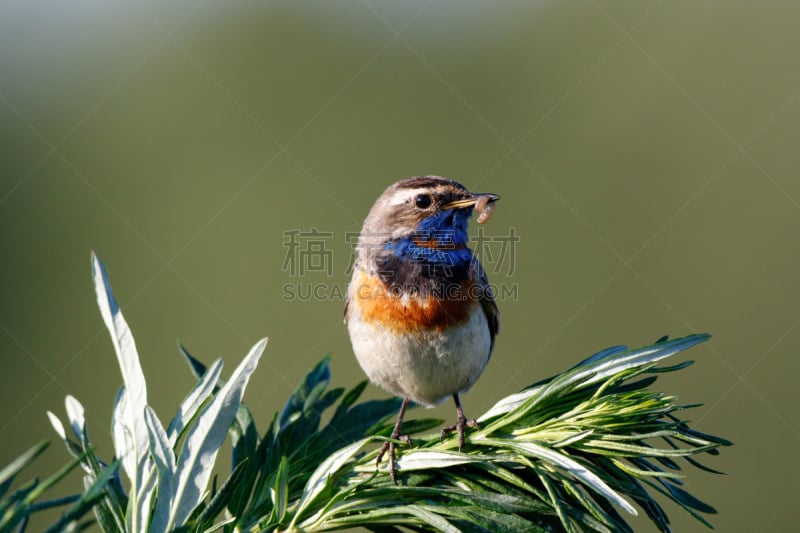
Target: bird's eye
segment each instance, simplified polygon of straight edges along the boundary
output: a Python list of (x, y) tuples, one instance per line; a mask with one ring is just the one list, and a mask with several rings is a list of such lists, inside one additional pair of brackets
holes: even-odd
[(420, 194), (415, 197), (415, 206), (421, 209), (426, 209), (431, 205), (432, 201), (430, 195), (424, 194)]

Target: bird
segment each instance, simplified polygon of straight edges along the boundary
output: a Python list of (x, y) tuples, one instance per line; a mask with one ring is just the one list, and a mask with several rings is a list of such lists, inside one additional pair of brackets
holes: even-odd
[(389, 441), (384, 442), (377, 457), (377, 466), (387, 451), (390, 477), (397, 484), (395, 441), (411, 445), (410, 437), (401, 434), (403, 419), (410, 401), (431, 408), (452, 397), (456, 407), (456, 423), (441, 430), (441, 439), (455, 431), (458, 436), (459, 451), (463, 451), (466, 427), (477, 428), (478, 424), (464, 415), (459, 395), (469, 390), (481, 375), (491, 356), (499, 329), (499, 313), (485, 270), (468, 246), (468, 221), (474, 209), (479, 212), (478, 222), (486, 222), (500, 196), (490, 193), (472, 193), (458, 182), (439, 176), (426, 175), (403, 179), (389, 186), (377, 199), (365, 219), (359, 235), (351, 280), (347, 288), (344, 318), (357, 361), (371, 382), (403, 400)]

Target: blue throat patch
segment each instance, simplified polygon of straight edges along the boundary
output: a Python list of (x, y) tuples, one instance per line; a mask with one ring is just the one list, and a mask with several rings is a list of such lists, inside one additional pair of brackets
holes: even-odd
[(383, 248), (397, 258), (439, 267), (461, 267), (469, 265), (473, 258), (472, 252), (468, 247), (468, 219), (471, 214), (471, 210), (449, 210), (438, 212), (424, 219), (411, 234), (399, 240), (387, 242)]

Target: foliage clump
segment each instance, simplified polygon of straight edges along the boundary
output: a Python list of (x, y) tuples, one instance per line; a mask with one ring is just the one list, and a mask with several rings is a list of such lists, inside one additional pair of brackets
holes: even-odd
[[(324, 531), (361, 526), (380, 531), (399, 531), (399, 526), (418, 531), (632, 531), (624, 516), (644, 512), (661, 531), (670, 531), (668, 515), (652, 495), (661, 494), (710, 528), (703, 515), (716, 511), (681, 487), (685, 464), (716, 473), (695, 458), (702, 454), (716, 455), (729, 441), (693, 430), (679, 415), (693, 405), (680, 405), (674, 397), (650, 389), (660, 373), (684, 370), (691, 362), (659, 367), (660, 361), (708, 339), (703, 333), (631, 350), (621, 345), (603, 350), (566, 371), (504, 398), (479, 419), (480, 427), (470, 432), (464, 453), (458, 451), (457, 436), (441, 439), (437, 433), (415, 437), (413, 447), (400, 447), (397, 486), (392, 482), (385, 465), (375, 466), (379, 443), (387, 440), (400, 399), (358, 401), (367, 382), (350, 389), (330, 388), (329, 360), (326, 356), (305, 378), (262, 436), (241, 397), (268, 341), (258, 341), (227, 380), (221, 378), (222, 360), (206, 366), (180, 346), (198, 381), (166, 428), (147, 402), (147, 389), (133, 337), (114, 298), (103, 265), (93, 254), (92, 265), (99, 307), (115, 348), (124, 383), (116, 398), (112, 427), (116, 459), (106, 466), (97, 456), (90, 442), (81, 404), (70, 395), (66, 403), (71, 436), (53, 413), (47, 415), (75, 460), (43, 483), (31, 482), (8, 494), (13, 478), (43, 450), (41, 443), (0, 472), (0, 531), (24, 530), (29, 514), (44, 508), (64, 506), (64, 515), (50, 530), (80, 530), (93, 523), (85, 517), (91, 510), (103, 532)], [(85, 471), (85, 490), (76, 495), (46, 502), (37, 501), (44, 492), (79, 464)], [(232, 473), (220, 486), (210, 473), (227, 434), (233, 443)], [(442, 422), (423, 418), (406, 423), (407, 433), (424, 433)], [(323, 414), (331, 409), (329, 420), (323, 424)]]

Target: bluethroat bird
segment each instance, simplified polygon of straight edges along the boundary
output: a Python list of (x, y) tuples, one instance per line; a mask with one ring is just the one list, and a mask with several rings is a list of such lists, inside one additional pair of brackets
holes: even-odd
[[(499, 196), (487, 193), (470, 193), (462, 184), (437, 176), (420, 176), (399, 181), (387, 188), (374, 204), (364, 222), (359, 238), (353, 276), (348, 288), (345, 317), (355, 356), (372, 383), (404, 399), (390, 438), (410, 443), (410, 438), (401, 435), (402, 422), (409, 401), (431, 408), (452, 396), (457, 410), (457, 423), (442, 430), (442, 437), (454, 431), (458, 433), (459, 450), (463, 449), (465, 427), (477, 427), (476, 421), (465, 418), (458, 395), (475, 383), (488, 363), (499, 327), (498, 312), (484, 269), (468, 247), (468, 220), (474, 209), (479, 212), (478, 222), (487, 221)], [(396, 483), (395, 442), (385, 442), (379, 453), (377, 461), (388, 451), (390, 476)]]

